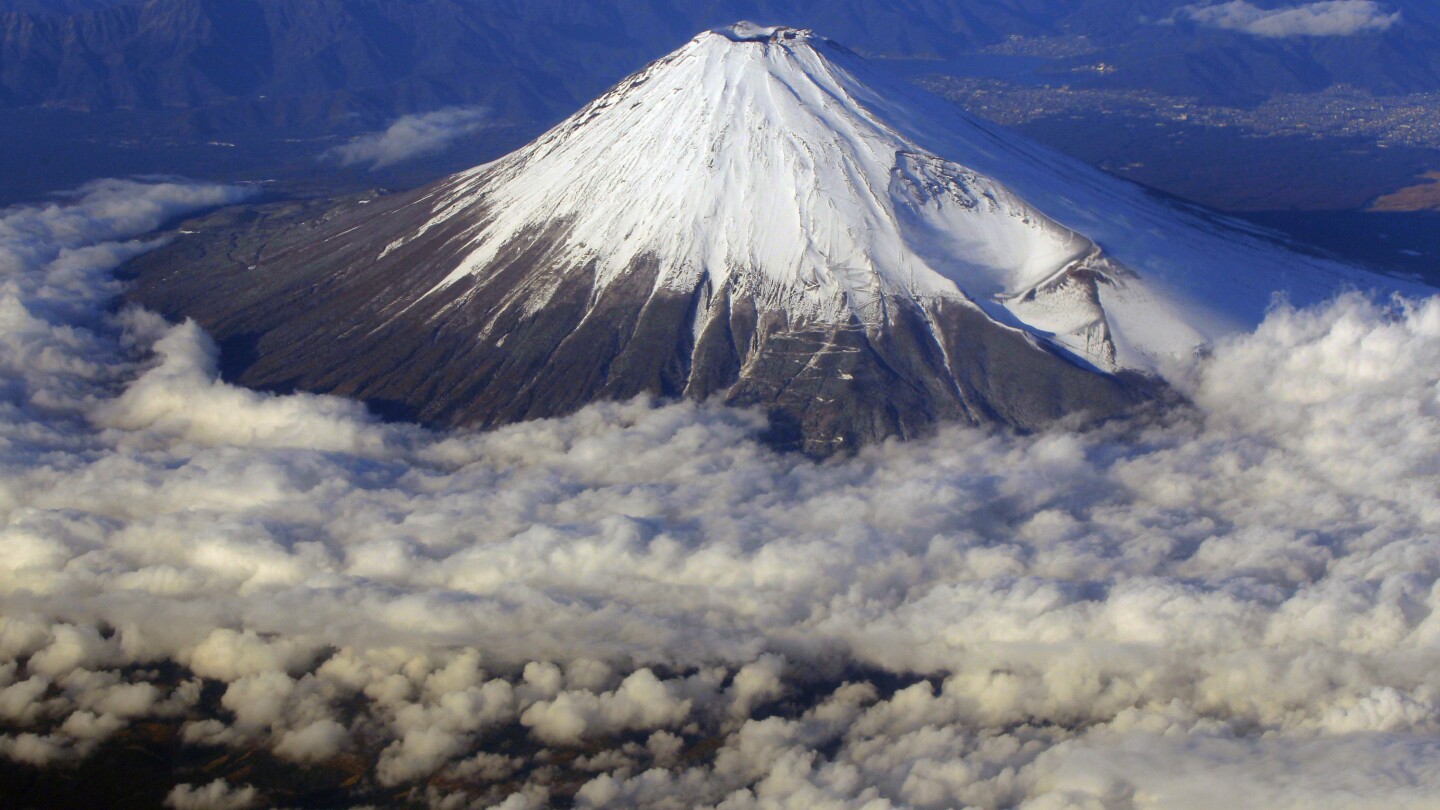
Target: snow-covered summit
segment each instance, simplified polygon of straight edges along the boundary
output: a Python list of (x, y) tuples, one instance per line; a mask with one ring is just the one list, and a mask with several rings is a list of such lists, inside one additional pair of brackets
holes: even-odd
[[(997, 323), (1048, 340), (1098, 368), (1155, 370), (1166, 356), (1185, 354), (1218, 337), (1257, 323), (1277, 290), (1302, 301), (1330, 295), (1341, 284), (1376, 280), (1342, 265), (1300, 258), (1256, 235), (1160, 201), (1131, 185), (966, 115), (952, 105), (891, 79), (846, 49), (806, 30), (741, 23), (706, 33), (624, 81), (527, 147), (459, 176), (434, 202), (433, 215), (420, 233), (463, 218), (469, 247), (433, 293), (490, 268), (545, 235), (547, 255), (564, 265), (593, 267), (598, 289), (615, 283), (640, 262), (659, 266), (657, 289), (688, 290), (729, 284), (802, 321), (880, 325), (895, 297), (924, 302), (946, 299), (976, 308)], [(548, 290), (531, 290), (533, 308), (545, 306)]]
[(813, 32), (807, 29), (797, 29), (784, 26), (763, 26), (747, 21), (741, 21), (731, 25), (713, 29), (708, 33), (720, 35), (734, 42), (763, 42), (775, 40), (788, 40), (807, 39), (814, 36)]

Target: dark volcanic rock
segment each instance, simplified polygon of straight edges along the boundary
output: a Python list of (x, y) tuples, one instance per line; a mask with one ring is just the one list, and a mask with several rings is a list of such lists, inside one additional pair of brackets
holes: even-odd
[[(727, 287), (709, 289), (707, 278), (687, 292), (654, 294), (656, 267), (642, 262), (597, 294), (587, 265), (556, 270), (546, 260), (564, 225), (499, 260), (490, 275), (425, 296), (459, 259), (455, 232), (440, 226), (386, 254), (387, 245), (420, 228), (429, 214), (425, 190), (363, 203), (353, 200), (331, 209), (317, 204), (284, 204), (219, 212), (186, 227), (198, 231), (129, 264), (129, 299), (174, 318), (192, 317), (220, 341), (228, 378), (264, 390), (331, 393), (363, 400), (386, 416), (445, 426), (488, 426), (569, 414), (596, 400), (621, 400), (644, 394), (673, 398), (709, 399), (764, 409), (772, 419), (771, 442), (821, 456), (889, 437), (919, 437), (946, 420), (1030, 429), (1079, 412), (1097, 419), (1120, 413), (1155, 395), (1155, 383), (1137, 374), (1107, 375), (1085, 368), (1021, 331), (1000, 326), (958, 302), (941, 302), (928, 311), (911, 300), (891, 299), (884, 325), (806, 323), (758, 304), (755, 295)], [(530, 294), (557, 271), (562, 277), (543, 308), (531, 312)]]

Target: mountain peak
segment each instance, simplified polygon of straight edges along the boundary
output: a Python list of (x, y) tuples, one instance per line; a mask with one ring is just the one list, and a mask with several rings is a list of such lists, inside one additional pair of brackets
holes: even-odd
[[(903, 131), (904, 120), (878, 114), (873, 103), (889, 91), (872, 88), (869, 63), (840, 47), (810, 47), (824, 40), (804, 30), (740, 23), (701, 37), (631, 77), (528, 147), (477, 171), (450, 191), (451, 201), (427, 228), (450, 216), (475, 217), (486, 211), (467, 256), (430, 293), (469, 283), (487, 266), (548, 224), (566, 223), (565, 262), (594, 268), (598, 286), (617, 284), (639, 262), (655, 262), (661, 287), (685, 291), (699, 284), (739, 286), (800, 320), (881, 327), (896, 297), (920, 303), (941, 299), (983, 311), (1012, 327), (1022, 319), (1003, 304), (1083, 267), (1087, 285), (1125, 275), (1091, 240), (1057, 223), (994, 181), (923, 146)], [(1057, 310), (1026, 303), (1029, 321), (1083, 362), (1108, 370), (1142, 363), (1111, 343), (1096, 303), (1082, 297)], [(733, 47), (733, 42), (764, 42), (765, 48)]]
[(810, 29), (798, 29), (785, 26), (763, 26), (747, 21), (741, 21), (731, 25), (713, 29), (707, 34), (717, 34), (735, 43), (808, 40), (814, 38), (815, 34)]
[[(141, 300), (170, 314), (192, 316), (221, 335), (253, 341), (245, 382), (353, 395), (426, 422), (488, 425), (569, 413), (589, 403), (647, 393), (764, 408), (778, 441), (821, 455), (890, 436), (913, 436), (947, 419), (1034, 429), (1064, 416), (1117, 414), (1152, 395), (1154, 380), (1142, 374), (1259, 321), (1277, 290), (1299, 305), (1329, 296), (1343, 284), (1380, 287), (1354, 269), (1296, 256), (1217, 217), (1177, 208), (1132, 185), (979, 120), (878, 70), (856, 54), (802, 30), (739, 24), (697, 38), (624, 81), (524, 148), (417, 192), (280, 225), (254, 266), (237, 275), (204, 259), (233, 253), (219, 246), (172, 264)], [(209, 312), (168, 305), (204, 299)]]

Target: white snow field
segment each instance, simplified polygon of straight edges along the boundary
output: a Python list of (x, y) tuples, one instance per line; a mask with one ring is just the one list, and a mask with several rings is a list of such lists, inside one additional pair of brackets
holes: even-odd
[(472, 217), (472, 250), (437, 289), (487, 269), (499, 254), (561, 222), (569, 223), (565, 263), (595, 263), (600, 286), (611, 283), (642, 257), (659, 260), (659, 284), (689, 290), (706, 277), (716, 285), (733, 278), (800, 318), (839, 321), (855, 315), (869, 325), (883, 320), (886, 296), (966, 299), (998, 322), (1051, 339), (1099, 368), (1157, 371), (1163, 363), (1258, 324), (1278, 293), (1298, 305), (1317, 303), (1345, 288), (1405, 289), (1404, 283), (1290, 250), (1270, 234), (1204, 211), (1187, 208), (973, 117), (943, 100), (891, 79), (845, 48), (807, 30), (741, 24), (705, 33), (626, 80), (525, 148), (463, 174), (433, 201), (434, 214), (419, 234), (455, 217)]

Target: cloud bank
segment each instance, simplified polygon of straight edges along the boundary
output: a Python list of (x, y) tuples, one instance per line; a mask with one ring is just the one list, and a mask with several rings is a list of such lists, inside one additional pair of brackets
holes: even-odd
[[(110, 267), (148, 244), (130, 240), (186, 207), (239, 199), (239, 191), (197, 186), (112, 183), (91, 187), (66, 204), (0, 212), (0, 592), (0, 756), (28, 768), (67, 767), (144, 727), (170, 729), (180, 747), (353, 772), (356, 804), (399, 795), (428, 807), (754, 807), (977, 808), (1434, 807), (1440, 798), (1440, 299), (1380, 303), (1351, 294), (1317, 310), (1277, 309), (1259, 329), (1176, 374), (1194, 409), (1087, 433), (1008, 434), (952, 427), (931, 440), (873, 446), (851, 459), (816, 464), (757, 445), (758, 415), (697, 404), (598, 404), (571, 417), (482, 432), (439, 433), (377, 422), (353, 404), (320, 396), (275, 397), (236, 389), (217, 379), (214, 347), (201, 330), (133, 310), (110, 312)], [(190, 773), (156, 795), (171, 807), (286, 804), (285, 784)]]
[(1245, 0), (1233, 0), (1219, 4), (1197, 4), (1178, 9), (1177, 16), (1205, 26), (1241, 32), (1261, 37), (1280, 38), (1301, 36), (1318, 37), (1348, 36), (1362, 33), (1386, 31), (1401, 21), (1401, 12), (1392, 12), (1376, 0), (1324, 0), (1297, 6), (1274, 8), (1261, 8)]
[(452, 107), (428, 113), (403, 116), (392, 123), (386, 130), (361, 136), (349, 143), (329, 150), (326, 154), (346, 165), (369, 164), (372, 170), (383, 168), (428, 154), (444, 151), (460, 138), (478, 131), (488, 123), (489, 110), (482, 107)]

